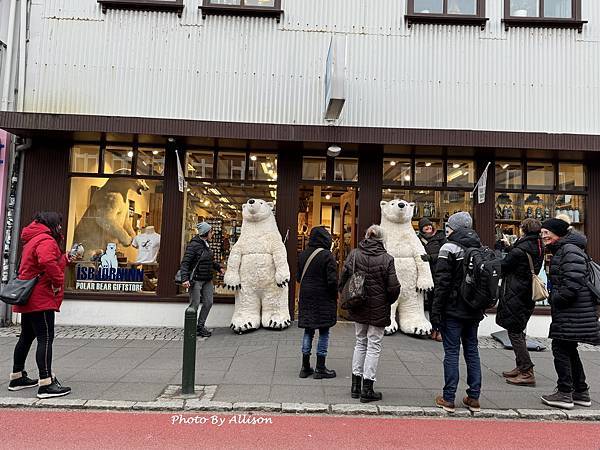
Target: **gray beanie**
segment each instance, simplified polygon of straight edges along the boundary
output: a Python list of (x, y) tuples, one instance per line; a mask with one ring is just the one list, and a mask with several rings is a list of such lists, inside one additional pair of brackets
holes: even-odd
[(468, 212), (459, 212), (450, 216), (448, 220), (448, 227), (455, 231), (461, 228), (468, 228), (468, 229), (472, 228), (473, 222), (471, 216)]
[(211, 230), (212, 226), (206, 222), (199, 222), (196, 226), (197, 230), (199, 235), (202, 236), (206, 234)]

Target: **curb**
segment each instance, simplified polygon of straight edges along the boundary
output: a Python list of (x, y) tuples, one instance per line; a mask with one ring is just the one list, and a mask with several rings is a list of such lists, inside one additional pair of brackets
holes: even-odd
[(477, 413), (472, 413), (465, 409), (457, 409), (456, 413), (448, 413), (438, 408), (430, 407), (348, 404), (292, 403), (279, 403), (241, 402), (235, 403), (193, 399), (145, 402), (72, 399), (68, 398), (47, 399), (0, 397), (0, 408), (29, 408), (33, 409), (48, 408), (91, 410), (173, 412), (217, 412), (221, 413), (240, 412), (263, 413), (351, 415), (397, 417), (434, 417), (488, 419), (554, 421), (600, 421), (600, 410), (579, 409), (575, 410), (497, 409), (485, 409)]

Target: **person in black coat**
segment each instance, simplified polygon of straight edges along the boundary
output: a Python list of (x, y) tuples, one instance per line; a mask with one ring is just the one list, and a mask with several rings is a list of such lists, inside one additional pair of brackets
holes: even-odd
[[(332, 378), (336, 376), (336, 372), (325, 367), (328, 345), (330, 328), (336, 324), (337, 318), (337, 265), (330, 250), (332, 243), (332, 236), (325, 227), (319, 226), (311, 230), (308, 246), (299, 256), (297, 278), (300, 283), (298, 322), (298, 326), (305, 329), (302, 346), (302, 368), (300, 372), (300, 378), (306, 378), (314, 373), (314, 378)], [(317, 346), (317, 363), (315, 371), (310, 366), (310, 358), (315, 329), (319, 329), (319, 338)], [(313, 254), (313, 259), (306, 265)]]
[(365, 277), (364, 284), (365, 300), (363, 304), (349, 311), (349, 319), (355, 322), (356, 341), (352, 364), (352, 380), (351, 397), (360, 399), (363, 403), (382, 399), (382, 394), (373, 390), (385, 327), (391, 325), (390, 307), (396, 300), (400, 292), (400, 284), (397, 277), (393, 257), (386, 252), (383, 242), (384, 238), (384, 231), (379, 225), (372, 225), (366, 232), (365, 240), (361, 241), (357, 249), (353, 250), (346, 259), (340, 280), (339, 290), (342, 290), (345, 284), (355, 271), (363, 273)]
[(197, 328), (197, 336), (204, 337), (211, 337), (210, 331), (205, 327), (205, 323), (213, 303), (214, 288), (212, 280), (213, 278), (213, 271), (224, 273), (223, 267), (218, 263), (213, 261), (213, 253), (208, 243), (212, 238), (212, 229), (211, 225), (205, 222), (201, 222), (196, 225), (198, 234), (191, 239), (187, 246), (180, 266), (182, 286), (189, 290), (190, 303), (197, 307), (203, 303), (198, 315)]
[(542, 238), (552, 256), (549, 275), (552, 286), (550, 300), (552, 320), (549, 336), (552, 340), (552, 350), (558, 379), (556, 393), (542, 396), (542, 402), (550, 406), (571, 409), (576, 405), (591, 407), (591, 401), (585, 373), (577, 348), (580, 342), (598, 346), (600, 342), (600, 324), (598, 320), (598, 307), (594, 296), (587, 285), (589, 273), (588, 258), (586, 252), (587, 240), (584, 235), (574, 230), (569, 230), (569, 224), (561, 219), (548, 219), (542, 223)]
[(530, 257), (535, 274), (540, 272), (543, 261), (543, 246), (540, 235), (541, 223), (536, 219), (528, 218), (523, 221), (520, 227), (522, 235), (513, 246), (508, 248), (508, 253), (502, 262), (503, 291), (497, 308), (496, 323), (507, 330), (516, 359), (516, 369), (502, 373), (508, 384), (534, 386), (536, 382), (533, 369), (534, 365), (527, 350), (525, 329), (535, 307), (535, 303), (532, 299), (532, 277), (529, 259)]

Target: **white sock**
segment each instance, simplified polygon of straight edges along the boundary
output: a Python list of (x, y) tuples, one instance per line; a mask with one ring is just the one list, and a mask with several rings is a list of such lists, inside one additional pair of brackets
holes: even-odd
[(10, 375), (10, 381), (12, 381), (18, 379), (22, 377), (22, 371), (14, 373), (12, 373)]
[(52, 378), (47, 378), (43, 379), (40, 379), (39, 382), (39, 386), (43, 386), (50, 385), (52, 382)]

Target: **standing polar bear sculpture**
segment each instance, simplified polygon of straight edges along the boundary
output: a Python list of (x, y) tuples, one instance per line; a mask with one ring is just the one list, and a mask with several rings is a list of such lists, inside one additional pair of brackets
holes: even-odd
[(414, 209), (414, 203), (409, 203), (403, 200), (395, 200), (388, 202), (382, 201), (380, 205), (382, 214), (381, 227), (385, 230), (384, 241), (387, 252), (394, 257), (397, 275), (401, 285), (401, 291), (397, 301), (391, 307), (391, 325), (385, 328), (385, 334), (394, 334), (398, 329), (398, 323), (395, 317), (398, 311), (400, 330), (407, 334), (425, 335), (431, 332), (431, 323), (425, 318), (423, 293), (434, 288), (432, 276), (428, 262), (422, 260), (421, 256), (426, 254), (423, 246), (416, 235), (411, 223)]
[(287, 328), (291, 322), (288, 307), (288, 291), (287, 286), (290, 280), (290, 275), (286, 250), (276, 224), (273, 212), (274, 203), (256, 199), (250, 199), (242, 207), (242, 224), (240, 237), (231, 249), (224, 281), (225, 286), (236, 291), (235, 305), (231, 328), (238, 334), (258, 329), (261, 325), (266, 328), (279, 329)]

